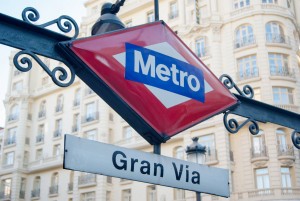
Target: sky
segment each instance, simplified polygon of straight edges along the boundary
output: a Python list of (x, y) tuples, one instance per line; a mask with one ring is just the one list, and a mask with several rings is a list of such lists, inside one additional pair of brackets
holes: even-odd
[[(71, 17), (80, 25), (82, 17), (86, 15), (86, 11), (84, 7), (84, 3), (88, 0), (0, 0), (0, 13), (19, 19), (22, 19), (21, 15), (24, 8), (28, 7), (32, 7), (38, 10), (40, 16), (39, 23), (45, 23), (52, 20), (56, 19), (62, 15), (67, 15)], [(8, 79), (10, 66), (9, 65), (9, 56), (12, 48), (0, 44), (0, 127), (4, 127), (5, 123), (5, 111), (3, 102), (7, 89)]]

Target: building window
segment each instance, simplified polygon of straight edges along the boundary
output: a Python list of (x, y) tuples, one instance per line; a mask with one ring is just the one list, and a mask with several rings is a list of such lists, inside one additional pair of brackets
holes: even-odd
[(174, 156), (175, 158), (183, 160), (184, 158), (184, 156), (185, 152), (183, 147), (181, 146), (177, 147), (174, 149)]
[(262, 169), (257, 169), (255, 170), (256, 180), (256, 185), (257, 189), (269, 189), (270, 187), (269, 179), (268, 170), (267, 168), (260, 168)]
[(85, 135), (86, 139), (93, 140), (97, 140), (97, 130), (95, 129), (93, 130), (92, 130), (85, 132)]
[(26, 185), (26, 179), (25, 178), (21, 178), (20, 188), (20, 192), (19, 197), (21, 199), (25, 199), (25, 195)]
[(63, 95), (59, 95), (57, 99), (57, 101), (56, 110), (54, 111), (58, 112), (62, 112), (63, 108), (63, 102), (64, 100)]
[(96, 104), (97, 103), (94, 102), (86, 104), (86, 116), (84, 120), (84, 122), (88, 122), (93, 121), (97, 119), (98, 119), (98, 112), (96, 112)]
[(87, 193), (82, 193), (80, 196), (80, 201), (94, 201), (95, 199), (95, 192), (85, 192)]
[(266, 3), (277, 4), (278, 2), (278, 0), (262, 0), (262, 3)]
[(268, 56), (269, 62), (270, 74), (273, 76), (288, 76), (293, 77), (294, 75), (294, 73), (292, 71), (292, 69), (289, 69), (288, 60), (288, 56), (283, 54), (271, 53), (269, 53)]
[(16, 127), (14, 128), (8, 129), (8, 132), (6, 138), (4, 142), (4, 146), (11, 145), (16, 143), (16, 135), (17, 129)]
[(13, 105), (10, 110), (10, 113), (8, 117), (8, 121), (11, 121), (18, 120), (19, 112), (19, 106), (17, 105)]
[(51, 185), (49, 189), (49, 194), (58, 194), (58, 188), (59, 176), (57, 172), (53, 173), (53, 174), (51, 178)]
[(147, 21), (148, 23), (156, 21), (155, 20), (154, 12), (152, 11), (150, 12), (148, 12), (147, 15)]
[(53, 156), (60, 156), (61, 146), (60, 144), (57, 144), (53, 146)]
[(234, 5), (234, 9), (238, 9), (248, 6), (250, 6), (250, 0), (234, 0), (234, 4), (232, 5)]
[(111, 191), (106, 191), (106, 201), (111, 201), (112, 200), (111, 196), (112, 198), (111, 194)]
[(238, 78), (239, 80), (243, 80), (251, 78), (258, 77), (259, 73), (257, 65), (256, 56), (257, 55), (251, 55), (249, 56), (248, 56), (237, 59), (238, 73)]
[(152, 186), (148, 186), (147, 189), (147, 201), (157, 201), (157, 193), (156, 186), (154, 185), (150, 185)]
[(87, 87), (85, 93), (86, 96), (93, 94), (95, 92), (89, 87)]
[(239, 27), (238, 28), (235, 33), (235, 44), (234, 42), (235, 48), (237, 48), (244, 47), (255, 43), (255, 39), (253, 33), (253, 29), (251, 25), (243, 25)]
[(76, 114), (74, 114), (73, 119), (73, 123), (72, 132), (78, 132), (80, 128), (80, 114), (78, 113)]
[(289, 42), (287, 37), (285, 37), (282, 27), (276, 22), (270, 22), (265, 25), (266, 32), (266, 39), (267, 43), (287, 43)]
[(4, 196), (0, 199), (6, 199), (4, 200), (9, 199), (10, 201), (11, 195), (12, 179), (8, 178), (10, 179), (5, 179), (1, 181), (1, 192), (2, 190), (1, 194)]
[(19, 82), (13, 83), (13, 89), (11, 89), (15, 92), (21, 92), (23, 88), (23, 82), (21, 81), (17, 81)]
[(55, 129), (53, 137), (56, 138), (61, 136), (62, 134), (62, 119), (57, 119), (55, 125)]
[(124, 189), (126, 190), (122, 190), (122, 201), (131, 201), (131, 189)]
[(133, 137), (133, 131), (132, 127), (128, 126), (124, 126), (126, 127), (123, 127), (123, 139), (129, 139)]
[(75, 107), (80, 105), (81, 90), (79, 89), (78, 88), (75, 92), (73, 106)]
[(181, 189), (174, 189), (174, 200), (178, 201), (185, 200), (185, 190)]
[(46, 101), (45, 100), (41, 102), (40, 105), (39, 109), (38, 118), (42, 118), (46, 116)]
[(31, 197), (34, 198), (40, 197), (40, 189), (41, 179), (38, 175), (37, 177), (35, 177), (33, 184), (33, 190), (31, 192)]
[(205, 43), (205, 39), (204, 38), (200, 38), (198, 39), (197, 39), (195, 43), (196, 55), (199, 57), (203, 57), (208, 55), (207, 48)]
[(35, 158), (37, 161), (42, 159), (43, 157), (43, 149), (37, 149), (36, 152), (36, 157)]
[(4, 165), (13, 165), (14, 163), (14, 152), (9, 152), (5, 154), (5, 161)]
[(273, 100), (274, 104), (281, 105), (294, 104), (293, 97), (293, 90), (291, 88), (279, 87), (273, 87)]
[(286, 167), (281, 167), (281, 173), (282, 187), (285, 188), (290, 188), (292, 187), (291, 176), (290, 172), (290, 168)]
[(198, 140), (200, 144), (206, 147), (206, 161), (213, 161), (217, 160), (217, 152), (215, 146), (215, 139), (214, 134), (207, 134), (209, 135), (199, 136), (199, 140)]
[(170, 10), (169, 19), (173, 19), (178, 17), (178, 12), (179, 14), (178, 9), (178, 5), (176, 0), (175, 2), (171, 2), (170, 5)]
[(258, 157), (267, 156), (266, 146), (265, 145), (264, 133), (261, 129), (257, 135), (253, 135), (252, 138), (252, 158)]

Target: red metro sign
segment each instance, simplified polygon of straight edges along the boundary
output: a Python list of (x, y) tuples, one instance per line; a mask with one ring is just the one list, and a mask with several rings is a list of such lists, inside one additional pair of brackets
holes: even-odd
[(60, 44), (66, 54), (72, 58), (80, 67), (76, 69), (76, 74), (113, 108), (141, 135), (151, 144), (164, 142), (171, 137), (188, 128), (224, 111), (238, 102), (235, 98), (215, 76), (163, 21), (147, 24), (101, 35), (76, 40)]

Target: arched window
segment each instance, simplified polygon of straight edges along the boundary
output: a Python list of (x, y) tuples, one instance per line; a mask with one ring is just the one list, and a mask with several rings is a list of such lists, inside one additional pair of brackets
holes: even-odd
[(10, 115), (9, 113), (8, 121), (10, 121), (17, 120), (19, 115), (19, 107), (16, 103), (16, 105), (13, 105), (10, 110)]
[(46, 116), (46, 101), (44, 101), (46, 100), (42, 101), (39, 108), (39, 112), (38, 117), (41, 118)]
[(267, 152), (266, 154), (266, 149), (264, 135), (264, 131), (262, 130), (261, 129), (257, 135), (253, 135), (252, 140), (252, 157), (262, 156), (266, 156)]
[(176, 147), (174, 149), (174, 153), (173, 153), (175, 158), (180, 159), (184, 159), (184, 148), (181, 146)]
[(255, 43), (255, 37), (254, 39), (253, 29), (251, 25), (247, 24), (246, 24), (238, 27), (235, 32), (235, 48), (238, 48), (250, 45)]
[(287, 148), (287, 139), (286, 141), (287, 136), (284, 130), (282, 129), (278, 129), (276, 130), (277, 142), (280, 150), (286, 150)]
[(266, 39), (267, 43), (284, 43), (288, 42), (285, 37), (284, 34), (282, 27), (276, 22), (268, 22), (265, 27), (266, 31)]

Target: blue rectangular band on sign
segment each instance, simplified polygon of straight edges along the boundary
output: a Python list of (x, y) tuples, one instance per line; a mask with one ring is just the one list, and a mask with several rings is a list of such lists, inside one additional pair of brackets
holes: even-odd
[(125, 44), (126, 50), (125, 79), (153, 86), (158, 88), (185, 96), (199, 101), (203, 103), (205, 102), (205, 89), (203, 73), (200, 69), (187, 63), (171, 57), (149, 49), (128, 43)]

